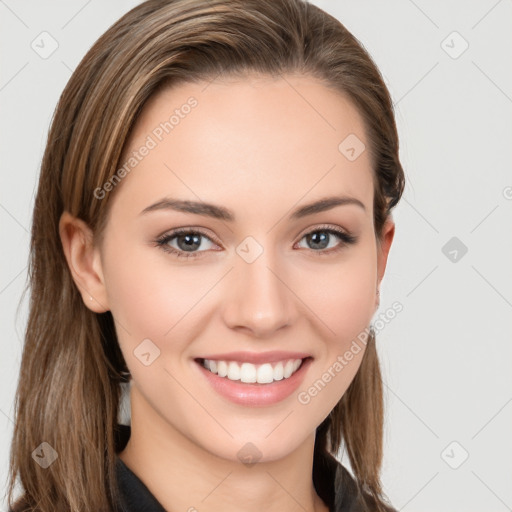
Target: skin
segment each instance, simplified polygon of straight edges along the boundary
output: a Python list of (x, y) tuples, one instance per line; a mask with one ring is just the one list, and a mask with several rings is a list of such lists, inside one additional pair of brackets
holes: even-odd
[[(131, 438), (120, 456), (167, 510), (238, 511), (328, 511), (315, 491), (311, 478), (315, 430), (343, 395), (358, 370), (365, 350), (361, 350), (306, 406), (296, 396), (313, 384), (369, 325), (378, 305), (377, 287), (382, 279), (394, 233), (394, 221), (388, 220), (379, 246), (375, 237), (373, 221), (373, 180), (369, 150), (350, 162), (337, 147), (352, 132), (369, 148), (361, 116), (345, 97), (310, 77), (286, 75), (286, 79), (255, 76), (176, 86), (149, 99), (128, 142), (124, 156), (139, 148), (155, 128), (193, 95), (199, 103), (116, 187), (102, 245), (94, 247), (89, 226), (65, 212), (60, 221), (61, 238), (68, 263), (86, 306), (96, 312), (112, 311), (119, 342), (132, 377), (131, 402)], [(304, 351), (314, 358), (299, 389), (282, 402), (265, 408), (232, 404), (214, 391), (198, 370), (193, 358), (237, 350), (260, 352), (274, 350)], [(211, 202), (232, 209), (237, 219), (231, 222), (167, 209), (140, 215), (143, 209), (165, 197)], [(157, 237), (178, 227), (201, 228), (207, 235), (195, 251), (200, 257), (185, 259), (166, 252), (154, 243)], [(298, 207), (330, 195), (347, 195), (361, 200), (366, 210), (349, 203), (293, 221), (289, 216)], [(328, 248), (319, 248), (304, 236), (325, 226), (339, 228), (358, 237), (352, 246), (329, 234)], [(247, 236), (252, 236), (264, 250), (253, 263), (247, 263), (235, 250)], [(160, 355), (147, 367), (132, 352), (147, 337), (160, 349)], [(236, 453), (249, 441), (262, 453), (259, 462), (252, 466), (242, 464)], [(187, 246), (174, 237), (171, 246), (184, 252)]]

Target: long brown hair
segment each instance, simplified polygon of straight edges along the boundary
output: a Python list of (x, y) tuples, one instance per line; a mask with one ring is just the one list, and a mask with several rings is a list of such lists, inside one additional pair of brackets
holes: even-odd
[[(317, 7), (302, 0), (149, 0), (132, 9), (102, 35), (76, 68), (62, 94), (54, 114), (42, 163), (32, 222), (28, 285), (31, 291), (29, 313), (15, 403), (15, 423), (10, 460), (8, 503), (12, 507), (15, 482), (18, 475), (22, 486), (25, 510), (49, 512), (115, 511), (117, 487), (115, 473), (116, 437), (122, 382), (126, 382), (128, 370), (118, 344), (111, 312), (97, 314), (86, 308), (66, 262), (57, 226), (64, 210), (85, 221), (94, 232), (95, 242), (99, 242), (107, 219), (109, 193), (100, 201), (93, 194), (118, 171), (123, 148), (144, 104), (159, 88), (168, 85), (255, 72), (276, 77), (286, 72), (316, 77), (351, 100), (365, 122), (374, 172), (374, 230), (379, 241), (385, 221), (402, 195), (405, 180), (398, 154), (398, 139), (391, 98), (379, 71), (364, 48), (340, 22)], [(322, 462), (336, 453), (344, 441), (358, 486), (370, 498), (365, 502), (375, 510), (387, 509), (379, 478), (382, 455), (383, 421), (382, 385), (373, 332), (368, 340), (361, 367), (341, 400), (318, 428), (315, 445), (313, 481), (318, 490), (327, 477)], [(32, 453), (44, 441), (58, 453), (57, 461), (45, 469), (34, 463)]]

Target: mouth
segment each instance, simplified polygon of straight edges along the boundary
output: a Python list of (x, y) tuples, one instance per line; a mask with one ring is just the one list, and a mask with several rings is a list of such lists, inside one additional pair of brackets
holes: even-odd
[(313, 358), (309, 356), (304, 358), (287, 359), (259, 364), (254, 364), (249, 362), (245, 362), (228, 360), (220, 360), (201, 358), (196, 358), (195, 361), (205, 369), (221, 378), (248, 384), (261, 384), (259, 385), (271, 384), (274, 382), (288, 379), (298, 372), (305, 362)]
[(313, 357), (309, 356), (303, 358), (287, 359), (259, 364), (255, 364), (244, 361), (198, 358), (194, 359), (195, 366), (206, 381), (219, 396), (235, 404), (247, 407), (264, 407), (279, 403), (292, 395), (302, 383), (309, 367), (313, 361)]

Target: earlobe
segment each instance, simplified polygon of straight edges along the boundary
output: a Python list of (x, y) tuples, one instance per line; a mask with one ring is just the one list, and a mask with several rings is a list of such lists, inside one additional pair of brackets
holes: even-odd
[(109, 310), (108, 301), (103, 277), (100, 252), (93, 244), (93, 234), (87, 223), (65, 211), (61, 216), (59, 223), (59, 233), (63, 249), (71, 275), (82, 296), (85, 305), (93, 312), (101, 313)]

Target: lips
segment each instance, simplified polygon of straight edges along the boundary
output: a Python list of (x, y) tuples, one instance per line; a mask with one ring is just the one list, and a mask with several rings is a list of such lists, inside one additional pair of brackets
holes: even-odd
[(266, 383), (248, 383), (219, 376), (203, 366), (204, 358), (196, 358), (194, 366), (210, 385), (212, 389), (222, 397), (238, 405), (252, 407), (263, 407), (273, 405), (285, 400), (296, 391), (303, 381), (310, 365), (313, 363), (313, 357), (305, 353), (289, 352), (269, 352), (261, 354), (242, 352), (231, 352), (233, 353), (210, 355), (204, 359), (212, 361), (251, 362), (251, 364), (261, 363), (265, 366), (270, 366), (270, 362), (278, 364), (288, 358), (302, 361), (299, 367), (288, 377)]

